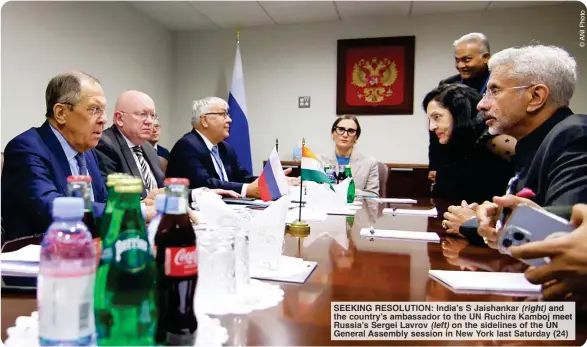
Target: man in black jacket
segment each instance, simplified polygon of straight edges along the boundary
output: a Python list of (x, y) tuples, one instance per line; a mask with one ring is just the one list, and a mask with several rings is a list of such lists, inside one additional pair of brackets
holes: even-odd
[[(517, 173), (510, 183), (508, 194), (527, 196), (535, 203), (541, 206), (555, 206), (572, 205), (587, 201), (587, 115), (573, 114), (568, 106), (573, 95), (577, 79), (577, 67), (575, 59), (562, 49), (557, 47), (539, 45), (520, 48), (510, 48), (496, 54), (489, 62), (491, 74), (484, 97), (478, 105), (478, 109), (484, 112), (484, 117), (491, 133), (509, 134), (517, 139), (515, 162), (517, 166)], [(487, 244), (494, 247), (498, 228), (488, 223), (492, 216), (488, 216), (488, 208), (478, 208), (476, 217), (481, 222), (477, 230)], [(469, 226), (476, 229), (475, 220), (470, 220), (461, 227), (461, 233), (468, 233), (466, 229)]]
[[(205, 187), (211, 189), (220, 189), (236, 192), (243, 196), (254, 198), (259, 198), (258, 177), (247, 171), (239, 162), (235, 151), (225, 140), (229, 135), (231, 120), (228, 108), (228, 103), (223, 99), (216, 97), (208, 97), (194, 102), (193, 107), (192, 125), (193, 129), (178, 140), (171, 150), (166, 173), (168, 177), (184, 177), (189, 179), (191, 188)], [(287, 178), (291, 185), (299, 184), (299, 178)], [(291, 169), (286, 169), (285, 174), (291, 173)]]
[[(462, 83), (475, 89), (481, 93), (484, 93), (489, 74), (487, 63), (491, 55), (490, 50), (489, 43), (485, 35), (481, 33), (471, 33), (461, 37), (453, 43), (454, 48), (455, 66), (459, 73), (455, 75), (440, 81), (438, 85), (447, 84)], [(429, 180), (435, 181), (436, 170), (446, 159), (443, 151), (444, 147), (440, 144), (437, 137), (433, 132), (429, 132)]]
[(154, 102), (147, 94), (133, 90), (122, 93), (119, 97), (115, 107), (113, 126), (104, 131), (97, 147), (101, 174), (105, 180), (110, 173), (126, 173), (143, 179), (143, 187), (142, 198), (147, 197), (151, 191), (156, 191), (163, 186), (164, 174), (158, 157), (154, 147), (147, 141), (150, 139), (153, 123), (157, 119)]

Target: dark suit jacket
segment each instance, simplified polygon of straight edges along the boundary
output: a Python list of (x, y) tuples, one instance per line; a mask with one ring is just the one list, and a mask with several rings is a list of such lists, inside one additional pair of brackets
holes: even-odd
[[(124, 173), (141, 178), (142, 177), (131, 150), (119, 129), (114, 125), (104, 131), (100, 140), (96, 148), (98, 156), (100, 170), (105, 182), (109, 174), (114, 173)], [(157, 182), (159, 188), (163, 188), (163, 183), (165, 176), (161, 168), (159, 158), (153, 146), (146, 141), (142, 146), (145, 159), (149, 165)], [(142, 198), (147, 196), (146, 188), (143, 186)]]
[[(2, 185), (1, 193), (2, 203), (2, 220), (5, 231), (5, 241), (16, 238), (45, 232), (52, 221), (52, 211), (53, 201), (56, 197), (67, 196), (67, 177), (72, 174), (65, 154), (57, 138), (46, 121), (40, 128), (32, 128), (17, 136), (8, 143), (4, 152), (5, 160), (1, 179)], [(97, 156), (94, 149), (84, 153), (89, 174), (92, 178), (92, 184), (94, 199), (93, 209), (96, 216), (102, 216), (107, 198), (107, 190), (99, 170)]]
[[(575, 204), (587, 202), (587, 115), (575, 114), (568, 108), (562, 107), (555, 114), (531, 133), (517, 142), (515, 159), (519, 179), (513, 185), (511, 193), (516, 194), (524, 188), (532, 190), (536, 196), (530, 199), (541, 206), (547, 206), (561, 216), (565, 208), (555, 208), (559, 206), (571, 206)], [(478, 225), (476, 219), (472, 219), (461, 226), (460, 231), (474, 236)]]
[(195, 188), (206, 187), (211, 189), (215, 189), (219, 188), (233, 191), (240, 193), (244, 183), (252, 183), (257, 177), (253, 176), (243, 167), (238, 162), (236, 154), (228, 143), (222, 142), (218, 144), (219, 153), (223, 163), (227, 176), (228, 181), (222, 181), (216, 171), (209, 151), (202, 137), (194, 130), (186, 134), (175, 144), (170, 153), (169, 160), (166, 173), (167, 177), (175, 177), (188, 178), (190, 182), (190, 188)]
[(161, 145), (157, 144), (156, 151), (157, 151), (157, 155), (168, 160), (169, 158), (169, 151)]

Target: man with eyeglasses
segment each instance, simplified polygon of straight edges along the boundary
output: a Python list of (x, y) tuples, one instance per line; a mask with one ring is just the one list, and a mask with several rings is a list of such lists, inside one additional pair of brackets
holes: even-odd
[(145, 93), (133, 90), (122, 92), (117, 101), (114, 112), (113, 125), (105, 130), (96, 148), (98, 152), (100, 167), (104, 180), (110, 173), (126, 173), (143, 179), (143, 187), (142, 198), (153, 197), (163, 186), (164, 174), (157, 154), (153, 146), (149, 142), (151, 136), (153, 124), (157, 118), (154, 101)]
[[(229, 135), (231, 120), (228, 110), (228, 105), (226, 101), (217, 97), (209, 97), (193, 102), (192, 131), (186, 134), (175, 144), (170, 153), (167, 171), (167, 177), (181, 177), (188, 178), (190, 182), (190, 188), (199, 188), (204, 187), (212, 189), (221, 189), (238, 193), (242, 196), (259, 198), (258, 179), (239, 164), (237, 156), (234, 150), (225, 140)], [(289, 169), (284, 171), (287, 175), (292, 170)], [(297, 178), (289, 178), (293, 182)]]
[(52, 221), (52, 206), (55, 198), (67, 195), (67, 177), (71, 175), (88, 175), (92, 177), (90, 196), (93, 202), (93, 211), (97, 217), (102, 215), (107, 197), (107, 191), (98, 166), (98, 158), (94, 149), (102, 135), (107, 119), (104, 111), (106, 100), (103, 90), (98, 79), (82, 72), (72, 71), (53, 77), (48, 83), (45, 94), (46, 104), (45, 122), (39, 128), (32, 128), (17, 136), (8, 143), (4, 151), (5, 159), (1, 180), (2, 184), (1, 196), (2, 200), (2, 223), (5, 230), (3, 241), (44, 233)]
[[(538, 45), (519, 48), (509, 48), (494, 55), (489, 62), (491, 73), (486, 92), (477, 107), (482, 113), (491, 134), (508, 134), (517, 140), (515, 160), (517, 173), (511, 181), (508, 194), (528, 197), (535, 203), (541, 206), (556, 206), (571, 205), (587, 201), (587, 115), (574, 114), (568, 106), (575, 90), (577, 79), (577, 65), (575, 59), (559, 47)], [(485, 222), (492, 219), (490, 215), (498, 209), (477, 208), (477, 218), (483, 222), (477, 230), (487, 244), (493, 244), (497, 237), (496, 225), (489, 225)]]
[[(453, 42), (454, 50), (455, 67), (459, 73), (450, 77), (440, 81), (438, 85), (461, 83), (473, 88), (481, 94), (484, 93), (489, 76), (488, 61), (491, 56), (489, 43), (487, 37), (481, 33), (468, 33)], [(435, 182), (436, 173), (436, 169), (444, 164), (447, 160), (446, 146), (442, 146), (434, 132), (429, 132), (429, 180)]]

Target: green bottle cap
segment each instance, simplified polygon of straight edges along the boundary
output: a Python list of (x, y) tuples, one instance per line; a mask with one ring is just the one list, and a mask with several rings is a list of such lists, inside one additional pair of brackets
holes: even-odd
[(125, 177), (127, 178), (122, 178), (117, 181), (114, 188), (115, 192), (120, 193), (141, 193), (143, 189), (143, 183), (141, 179), (136, 177)]

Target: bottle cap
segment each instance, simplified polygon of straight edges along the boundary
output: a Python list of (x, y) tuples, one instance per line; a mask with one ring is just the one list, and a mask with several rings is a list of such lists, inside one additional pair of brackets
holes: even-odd
[(67, 181), (68, 183), (73, 182), (84, 182), (91, 183), (92, 181), (92, 180), (91, 176), (83, 175), (70, 175), (69, 177), (68, 175)]
[(166, 178), (164, 181), (164, 185), (180, 185), (189, 186), (189, 180), (186, 178)]
[(157, 212), (162, 213), (164, 212), (166, 199), (166, 195), (164, 194), (157, 194), (155, 198), (155, 208)]
[(115, 192), (120, 193), (141, 193), (143, 188), (142, 179), (135, 177), (128, 177), (126, 178), (121, 178), (115, 185)]
[(107, 176), (107, 180), (106, 184), (108, 188), (109, 187), (115, 186), (118, 181), (125, 178), (130, 177), (129, 175), (122, 173), (112, 173), (114, 174), (110, 174)]
[(77, 218), (81, 219), (84, 214), (84, 202), (83, 198), (77, 197), (56, 197), (53, 202), (53, 217), (54, 219), (58, 218), (69, 219)]

